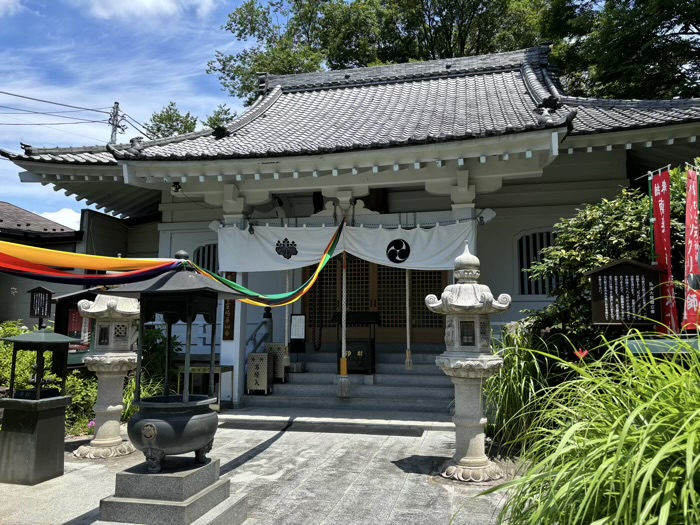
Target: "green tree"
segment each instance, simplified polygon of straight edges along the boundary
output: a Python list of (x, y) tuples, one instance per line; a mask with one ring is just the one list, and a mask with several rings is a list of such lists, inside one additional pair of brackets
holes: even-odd
[(160, 111), (153, 113), (149, 122), (144, 125), (145, 130), (151, 139), (170, 137), (176, 135), (192, 132), (196, 129), (197, 117), (188, 112), (183, 115), (178, 109), (176, 103), (172, 101)]
[[(553, 227), (556, 235), (552, 246), (542, 251), (542, 260), (534, 265), (530, 271), (533, 279), (554, 279), (557, 285), (552, 294), (554, 301), (541, 311), (529, 312), (531, 316), (526, 322), (532, 335), (544, 337), (545, 342), (553, 342), (561, 352), (568, 352), (574, 349), (568, 344), (557, 345), (557, 338), (564, 334), (576, 347), (592, 348), (601, 343), (600, 336), (606, 331), (592, 325), (591, 294), (590, 278), (584, 274), (614, 260), (625, 258), (651, 264), (651, 252), (649, 226), (649, 197), (636, 190), (623, 189), (616, 198), (585, 206), (571, 218), (562, 220)], [(673, 255), (673, 274), (677, 279), (684, 276), (685, 172), (675, 168), (671, 173), (671, 224)]]
[(536, 14), (547, 5), (547, 0), (317, 0), (310, 1), (293, 0), (247, 0), (230, 14), (224, 28), (238, 41), (249, 42), (249, 46), (239, 53), (231, 54), (217, 51), (214, 59), (209, 62), (207, 72), (218, 76), (223, 88), (233, 96), (243, 98), (248, 105), (255, 100), (258, 89), (258, 73), (285, 74), (314, 72), (324, 68), (341, 69), (418, 60), (459, 57), (496, 51), (504, 51), (535, 45), (539, 40), (540, 25)]
[(231, 110), (226, 104), (219, 104), (212, 114), (213, 115), (207, 115), (206, 119), (200, 122), (206, 127), (212, 129), (224, 127), (234, 120), (237, 116), (236, 112)]
[(700, 96), (700, 3), (695, 0), (551, 0), (551, 6), (542, 19), (543, 33), (555, 41), (554, 56), (562, 70), (562, 78), (568, 91), (575, 95), (596, 96), (611, 98), (665, 98), (680, 97), (687, 98)]

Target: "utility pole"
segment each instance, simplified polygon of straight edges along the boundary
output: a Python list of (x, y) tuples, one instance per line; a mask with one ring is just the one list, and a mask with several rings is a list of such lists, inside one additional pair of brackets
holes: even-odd
[(112, 129), (109, 144), (116, 144), (117, 133), (120, 128), (119, 123), (119, 102), (114, 102), (114, 104), (108, 122)]

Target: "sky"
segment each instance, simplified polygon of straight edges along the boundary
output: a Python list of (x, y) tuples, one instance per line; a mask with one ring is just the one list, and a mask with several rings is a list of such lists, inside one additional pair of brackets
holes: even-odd
[[(207, 61), (213, 59), (216, 50), (233, 53), (243, 46), (220, 27), (226, 23), (227, 15), (241, 2), (228, 0), (0, 0), (0, 91), (53, 102), (108, 111), (116, 100), (122, 110), (137, 122), (143, 123), (173, 100), (182, 112), (189, 112), (203, 119), (222, 103), (241, 113), (242, 103), (222, 91), (217, 77), (206, 73)], [(37, 147), (61, 147), (106, 144), (112, 129), (104, 122), (55, 125), (59, 122), (70, 122), (65, 116), (95, 120), (107, 119), (108, 115), (96, 112), (61, 113), (53, 116), (33, 114), (26, 111), (59, 112), (71, 109), (0, 93), (0, 148), (21, 153), (20, 142)], [(4, 158), (0, 163), (0, 199), (68, 226), (77, 229), (80, 211), (86, 205), (46, 185), (19, 182), (19, 168)], [(118, 135), (117, 142), (126, 142), (141, 133), (130, 126), (124, 134)]]

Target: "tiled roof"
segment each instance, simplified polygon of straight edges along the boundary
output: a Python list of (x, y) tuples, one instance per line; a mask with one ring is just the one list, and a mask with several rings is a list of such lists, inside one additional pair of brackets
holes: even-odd
[(571, 136), (700, 121), (700, 99), (664, 101), (630, 101), (574, 98), (562, 95), (560, 86), (548, 69), (548, 47), (536, 47), (514, 52), (349, 70), (281, 76), (263, 75), (260, 79), (261, 98), (229, 126), (224, 134), (209, 130), (153, 141), (132, 140), (131, 144), (96, 149), (54, 150), (30, 150), (15, 158), (61, 162), (114, 163), (114, 159), (153, 160), (197, 160), (305, 155), (471, 139), (524, 132), (566, 125)]
[(74, 230), (9, 203), (0, 201), (0, 232), (6, 232), (13, 231), (17, 232), (48, 233), (73, 233)]
[[(25, 153), (17, 154), (0, 148), (0, 155), (13, 160), (15, 159), (29, 161), (69, 164), (96, 165), (116, 165), (116, 161), (113, 155), (109, 152), (105, 146), (95, 146), (52, 148), (35, 148), (26, 144), (20, 144)], [(121, 147), (125, 148), (131, 145), (118, 145), (117, 148)]]

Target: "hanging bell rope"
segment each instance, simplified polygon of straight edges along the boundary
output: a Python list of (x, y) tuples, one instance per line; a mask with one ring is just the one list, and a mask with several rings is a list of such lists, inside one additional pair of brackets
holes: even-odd
[(406, 347), (405, 370), (413, 370), (413, 365), (411, 347), (411, 322), (410, 299), (411, 270), (407, 269), (405, 272), (405, 294), (406, 316)]
[(350, 381), (348, 376), (347, 349), (346, 341), (347, 337), (347, 306), (346, 302), (347, 292), (347, 261), (346, 252), (343, 252), (342, 282), (341, 301), (342, 314), (341, 317), (341, 347), (340, 374), (338, 386), (338, 397), (350, 397)]

